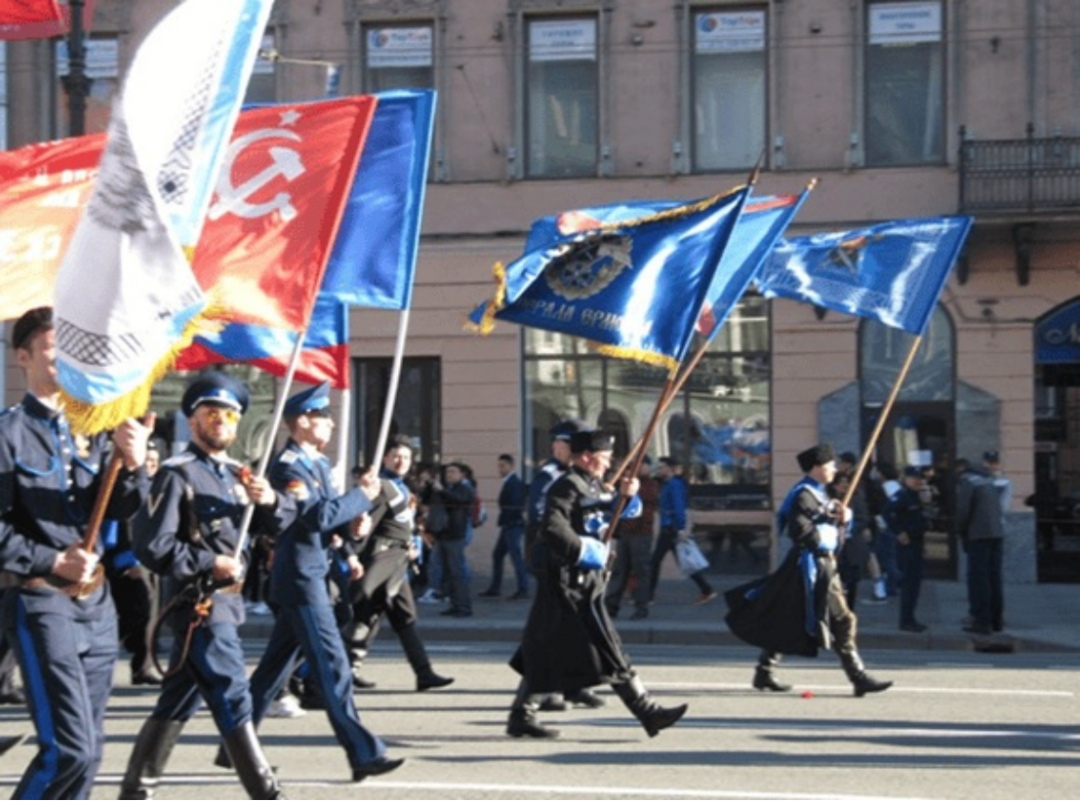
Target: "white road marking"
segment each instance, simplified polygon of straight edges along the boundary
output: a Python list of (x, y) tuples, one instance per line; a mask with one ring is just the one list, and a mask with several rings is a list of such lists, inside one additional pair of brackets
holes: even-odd
[[(740, 790), (696, 790), (680, 788), (605, 787), (592, 787), (576, 785), (458, 782), (411, 782), (370, 779), (360, 784), (349, 781), (284, 780), (281, 787), (287, 792), (290, 787), (320, 788), (343, 787), (373, 789), (391, 789), (409, 791), (446, 791), (459, 794), (470, 792), (492, 792), (514, 797), (532, 797), (545, 794), (569, 796), (573, 798), (593, 798), (625, 796), (666, 799), (774, 799), (778, 801), (916, 801), (929, 801), (927, 799), (892, 796), (771, 792)], [(165, 777), (161, 786), (209, 787), (236, 783), (235, 774), (171, 774)], [(95, 781), (95, 787), (121, 784), (121, 774), (100, 774)], [(21, 779), (17, 774), (0, 776), (0, 785), (15, 785)]]

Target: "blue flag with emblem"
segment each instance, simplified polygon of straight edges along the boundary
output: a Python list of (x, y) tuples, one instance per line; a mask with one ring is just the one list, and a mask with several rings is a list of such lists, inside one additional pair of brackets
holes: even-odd
[(972, 223), (972, 217), (949, 216), (887, 222), (863, 229), (780, 240), (757, 278), (762, 293), (768, 297), (783, 297), (857, 316), (869, 318), (916, 335), (922, 334), (952, 268), (961, 251)]
[(602, 354), (656, 364), (674, 370), (682, 362), (714, 279), (749, 192), (749, 186), (689, 204), (660, 203), (643, 216), (607, 221), (588, 219), (586, 211), (562, 214), (562, 223), (530, 237), (531, 248), (509, 266), (496, 265), (497, 295), (470, 314), (472, 326), (483, 333), (490, 331), (495, 319), (581, 337), (594, 343)]

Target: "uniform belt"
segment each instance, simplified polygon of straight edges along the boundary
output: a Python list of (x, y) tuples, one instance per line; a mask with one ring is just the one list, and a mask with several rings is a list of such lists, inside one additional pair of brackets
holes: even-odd
[(230, 584), (220, 587), (214, 591), (218, 594), (227, 594), (232, 595), (241, 593), (243, 588), (243, 582), (235, 582)]
[(8, 571), (0, 571), (0, 589), (5, 589), (22, 586), (24, 578)]

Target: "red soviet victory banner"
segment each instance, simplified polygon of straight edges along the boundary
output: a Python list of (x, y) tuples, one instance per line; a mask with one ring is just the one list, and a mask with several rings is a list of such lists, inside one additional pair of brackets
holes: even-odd
[(211, 292), (210, 300), (229, 320), (300, 330), (306, 326), (336, 235), (377, 101), (373, 96), (357, 96), (338, 100), (254, 109), (243, 113), (238, 121), (211, 207), (194, 255), (193, 267), (200, 284)]
[(89, 197), (106, 137), (102, 134), (32, 145), (13, 151), (0, 152), (0, 308), (0, 320), (16, 318), (30, 308), (52, 304), (55, 280), (62, 256), (75, 229), (82, 209)]
[[(377, 101), (371, 97), (354, 98), (246, 111), (241, 113), (227, 159), (228, 174), (223, 178), (196, 251), (194, 269), (197, 279), (225, 318), (300, 330), (311, 311)], [(52, 304), (56, 273), (92, 188), (105, 140), (104, 134), (36, 144), (0, 154), (0, 320), (12, 319), (37, 306)]]

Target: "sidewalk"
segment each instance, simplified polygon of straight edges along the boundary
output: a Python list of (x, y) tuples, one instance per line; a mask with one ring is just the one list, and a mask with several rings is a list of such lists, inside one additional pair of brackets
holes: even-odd
[[(723, 620), (726, 610), (722, 592), (752, 577), (717, 573), (709, 576), (719, 596), (704, 606), (692, 605), (698, 591), (690, 581), (680, 578), (662, 578), (648, 619), (631, 621), (632, 606), (626, 603), (615, 623), (626, 644), (685, 644), (748, 647), (729, 632)], [(962, 582), (925, 580), (916, 615), (929, 628), (921, 635), (899, 631), (896, 598), (878, 606), (864, 603), (870, 582), (860, 584), (858, 642), (865, 649), (976, 651), (976, 638), (962, 631), (960, 621), (967, 613), (966, 588)], [(1010, 584), (1005, 587), (1005, 631), (991, 639), (990, 645), (1021, 651), (1080, 652), (1080, 584)], [(441, 605), (419, 605), (420, 631), (426, 642), (455, 641), (518, 641), (532, 601), (478, 598), (475, 592), (487, 586), (487, 576), (473, 575), (473, 617), (464, 619), (440, 616)], [(266, 638), (270, 633), (271, 617), (249, 617), (242, 632), (246, 638)], [(987, 644), (986, 638), (979, 638), (979, 647)], [(514, 587), (503, 586), (508, 595)]]

